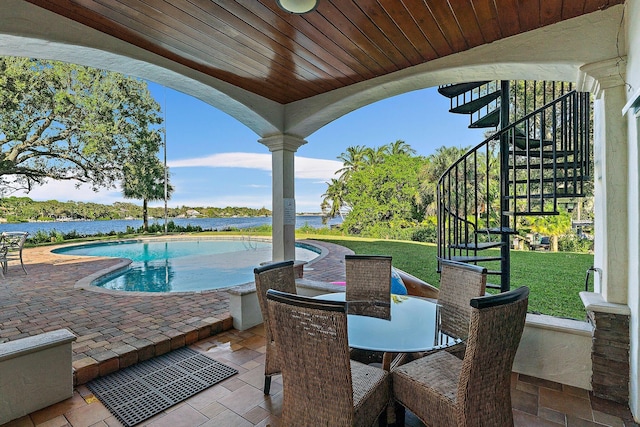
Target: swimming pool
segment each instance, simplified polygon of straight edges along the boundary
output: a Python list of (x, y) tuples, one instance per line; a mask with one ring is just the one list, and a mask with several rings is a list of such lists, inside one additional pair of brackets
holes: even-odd
[[(112, 290), (146, 292), (176, 292), (199, 291), (224, 288), (254, 281), (253, 269), (263, 263), (271, 260), (272, 245), (270, 241), (247, 240), (194, 239), (192, 240), (164, 240), (126, 241), (95, 243), (56, 249), (52, 251), (58, 254), (126, 258), (132, 261), (128, 267), (111, 273), (92, 282), (92, 285)], [(295, 256), (297, 261), (309, 261), (319, 256), (320, 250), (311, 246), (296, 243)]]

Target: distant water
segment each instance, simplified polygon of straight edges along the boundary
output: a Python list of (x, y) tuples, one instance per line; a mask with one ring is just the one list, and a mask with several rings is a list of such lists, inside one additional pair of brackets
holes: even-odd
[[(99, 233), (124, 232), (128, 226), (136, 229), (144, 224), (142, 220), (109, 220), (105, 221), (79, 221), (57, 222), (36, 222), (12, 224), (4, 223), (0, 224), (0, 232), (7, 231), (26, 231), (33, 235), (41, 230), (47, 233), (54, 230), (65, 234), (75, 230), (78, 234), (91, 235)], [(200, 226), (204, 230), (220, 231), (230, 228), (244, 229), (264, 225), (271, 225), (272, 217), (244, 217), (242, 218), (176, 218), (168, 220), (180, 226)], [(296, 217), (296, 229), (307, 225), (314, 228), (322, 228), (341, 223), (341, 218), (331, 219), (328, 224), (322, 224), (322, 217), (311, 215), (305, 216), (301, 215)], [(150, 220), (150, 224), (155, 222), (161, 225), (165, 224), (163, 219)]]

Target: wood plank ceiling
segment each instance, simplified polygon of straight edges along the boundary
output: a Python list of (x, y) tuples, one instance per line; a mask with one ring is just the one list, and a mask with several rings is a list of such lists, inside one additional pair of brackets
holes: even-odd
[(26, 0), (36, 5), (189, 67), (283, 104), (306, 98), (459, 52), (504, 38), (622, 3), (623, 0), (320, 0), (316, 11), (303, 15), (290, 15), (278, 8), (274, 0)]

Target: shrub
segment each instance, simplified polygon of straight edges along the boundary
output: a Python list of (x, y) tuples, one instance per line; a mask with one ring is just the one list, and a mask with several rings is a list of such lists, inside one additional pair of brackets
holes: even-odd
[[(325, 227), (327, 226), (317, 228), (311, 227), (306, 221), (304, 225), (296, 229), (296, 234), (304, 234), (327, 235), (340, 235), (344, 234), (339, 226)], [(271, 226), (269, 230), (270, 232)]]
[(594, 243), (592, 240), (580, 237), (575, 234), (566, 234), (558, 238), (558, 250), (565, 252), (573, 252), (588, 253), (594, 250)]
[[(167, 231), (172, 233), (179, 232), (203, 232), (202, 227), (189, 224), (186, 226), (181, 226), (177, 225), (172, 221), (167, 222)], [(152, 233), (155, 234), (164, 232), (164, 223), (151, 223), (148, 228), (148, 233)], [(142, 226), (135, 231), (138, 233), (144, 233), (144, 227)]]
[(411, 237), (411, 241), (424, 242), (435, 243), (436, 239), (437, 231), (435, 227), (418, 227), (413, 230)]
[(272, 231), (272, 226), (267, 224), (264, 224), (259, 226), (248, 228), (247, 230), (258, 233), (271, 233)]
[(79, 233), (75, 230), (73, 230), (63, 235), (63, 240), (71, 240), (83, 238), (88, 236)]
[(413, 228), (406, 228), (392, 227), (389, 223), (381, 222), (365, 228), (359, 235), (363, 237), (374, 238), (389, 240), (410, 240), (411, 235)]
[(38, 244), (50, 242), (50, 234), (42, 230), (38, 230), (36, 233), (28, 237), (29, 241), (34, 244)]

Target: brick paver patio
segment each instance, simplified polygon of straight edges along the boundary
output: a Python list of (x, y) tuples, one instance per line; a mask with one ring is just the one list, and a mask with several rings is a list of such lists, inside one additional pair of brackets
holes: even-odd
[[(114, 259), (85, 257), (53, 254), (51, 250), (59, 246), (25, 248), (23, 255), (28, 274), (24, 274), (18, 265), (10, 264), (8, 272), (0, 281), (0, 343), (63, 328), (67, 329), (77, 336), (73, 349), (74, 380), (76, 384), (83, 384), (98, 376), (102, 376), (133, 364), (198, 341), (232, 328), (232, 319), (229, 313), (229, 294), (224, 290), (168, 294), (125, 292), (100, 292), (75, 288), (76, 281), (119, 263)], [(344, 281), (344, 254), (353, 252), (343, 247), (313, 240), (314, 245), (324, 248), (322, 258), (309, 264), (304, 278), (321, 281)]]

